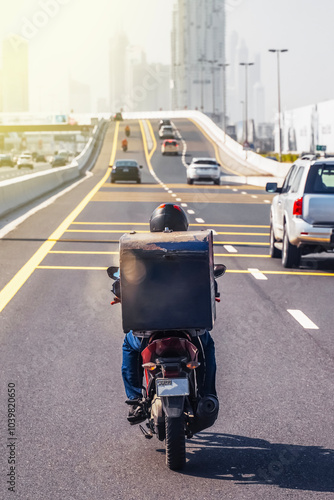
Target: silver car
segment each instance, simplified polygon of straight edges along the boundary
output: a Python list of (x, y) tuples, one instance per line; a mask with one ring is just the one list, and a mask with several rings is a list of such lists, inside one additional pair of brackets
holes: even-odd
[(193, 158), (192, 162), (187, 168), (187, 183), (192, 185), (194, 181), (212, 181), (219, 186), (220, 182), (220, 165), (215, 158)]
[(315, 160), (305, 159), (298, 160), (290, 169), (281, 188), (277, 188), (277, 183), (267, 183), (266, 191), (270, 193), (279, 193), (273, 199), (271, 207), (270, 222), (270, 255), (274, 258), (281, 257), (283, 266), (287, 268), (298, 266), (302, 255), (310, 253), (316, 253), (334, 250), (334, 158), (329, 159), (319, 159)]

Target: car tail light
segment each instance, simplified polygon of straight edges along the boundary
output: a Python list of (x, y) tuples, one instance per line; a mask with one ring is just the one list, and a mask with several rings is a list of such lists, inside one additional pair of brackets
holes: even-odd
[(302, 197), (296, 200), (295, 201), (293, 207), (293, 215), (300, 216), (302, 215), (303, 207), (303, 199)]

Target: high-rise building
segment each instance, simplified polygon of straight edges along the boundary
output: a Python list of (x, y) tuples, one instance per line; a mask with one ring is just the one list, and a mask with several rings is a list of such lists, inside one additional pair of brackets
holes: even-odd
[(2, 71), (2, 108), (4, 112), (29, 112), (29, 96), (28, 73), (28, 42), (20, 36), (9, 36), (3, 40), (2, 53), (3, 60)]
[(70, 79), (69, 84), (69, 105), (70, 109), (72, 109), (74, 113), (91, 113), (91, 90), (89, 85), (77, 81), (73, 79)]
[(121, 109), (129, 109), (128, 103), (129, 99), (128, 97), (129, 83), (129, 44), (128, 39), (125, 33), (121, 32), (113, 37), (110, 41), (109, 62), (109, 77), (110, 93), (109, 100), (111, 114), (117, 112)]
[(172, 49), (172, 106), (176, 109), (200, 109), (212, 116), (218, 121), (222, 120), (224, 102), (225, 82), (225, 73), (222, 66), (225, 62), (225, 0), (177, 0), (173, 13), (173, 25), (171, 41)]

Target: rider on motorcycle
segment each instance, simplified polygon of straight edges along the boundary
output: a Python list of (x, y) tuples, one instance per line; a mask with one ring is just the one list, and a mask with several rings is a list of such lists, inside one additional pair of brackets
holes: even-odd
[(123, 149), (128, 147), (128, 142), (126, 138), (125, 137), (122, 141), (122, 147)]
[(130, 135), (130, 128), (128, 124), (125, 128), (125, 133), (128, 138)]
[[(143, 411), (140, 401), (142, 400), (142, 385), (143, 373), (141, 353), (147, 346), (148, 342), (148, 338), (137, 336), (135, 332), (130, 331), (125, 337), (122, 349), (123, 354), (122, 369), (122, 376), (126, 394), (128, 398), (127, 404), (131, 405), (129, 412), (128, 419), (131, 425), (139, 423), (145, 420), (146, 416)], [(209, 332), (205, 330), (200, 337), (192, 337), (192, 343), (198, 348), (200, 365), (197, 369), (198, 390), (201, 397), (209, 395), (216, 395), (215, 379), (216, 371), (215, 351), (214, 342)], [(150, 219), (150, 232), (162, 232), (167, 228), (174, 231), (188, 231), (188, 222), (187, 217), (182, 208), (171, 203), (167, 203), (159, 206), (153, 212)], [(114, 293), (118, 298), (120, 294), (120, 284), (117, 280), (114, 284)], [(133, 404), (138, 401), (137, 405)]]

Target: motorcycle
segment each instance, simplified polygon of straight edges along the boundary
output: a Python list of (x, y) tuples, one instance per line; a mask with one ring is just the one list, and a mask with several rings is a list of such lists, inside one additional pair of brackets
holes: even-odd
[[(170, 470), (182, 470), (185, 464), (186, 454), (185, 437), (190, 438), (196, 433), (213, 425), (218, 415), (219, 407), (218, 399), (213, 395), (200, 397), (197, 385), (197, 369), (200, 365), (199, 359), (199, 351), (192, 341), (192, 337), (188, 331), (158, 331), (151, 333), (147, 346), (141, 353), (145, 384), (143, 388), (142, 409), (147, 418), (146, 429), (140, 424), (140, 428), (146, 439), (151, 439), (154, 435), (161, 441), (165, 441), (166, 455), (166, 464)], [(111, 305), (121, 302), (119, 271), (118, 267), (110, 267), (107, 271), (109, 277), (114, 280), (112, 291), (116, 298)], [(226, 267), (220, 264), (214, 266), (214, 277), (218, 278), (225, 273)], [(204, 352), (202, 352), (202, 360), (205, 366)], [(216, 297), (220, 296), (216, 286)], [(134, 404), (138, 404), (138, 400)]]
[(128, 146), (127, 143), (125, 144), (126, 143), (122, 144), (122, 148), (123, 152), (126, 152), (128, 150)]

